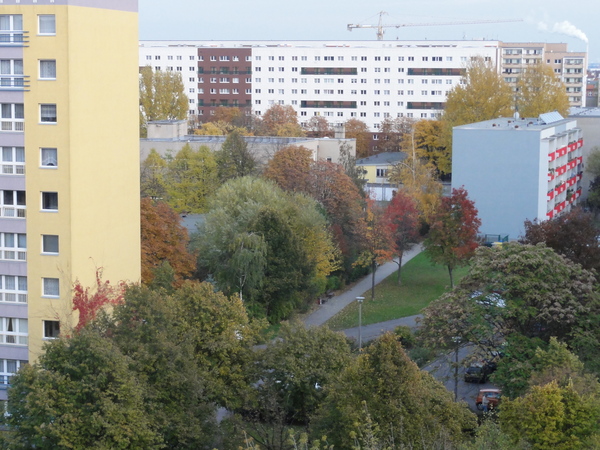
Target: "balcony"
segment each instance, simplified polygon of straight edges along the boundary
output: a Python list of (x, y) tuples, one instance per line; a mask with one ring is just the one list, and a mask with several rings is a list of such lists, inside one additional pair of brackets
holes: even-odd
[(0, 91), (22, 91), (27, 89), (30, 87), (28, 77), (21, 75), (0, 75)]
[(23, 164), (2, 164), (1, 167), (2, 168), (1, 173), (3, 175), (24, 175), (25, 173), (25, 165)]
[(18, 120), (20, 119), (13, 119), (9, 120), (0, 120), (0, 132), (24, 132), (24, 119)]
[(4, 206), (0, 208), (0, 217), (5, 218), (16, 218), (20, 219), (26, 217), (26, 210), (25, 206)]
[(0, 46), (24, 46), (29, 42), (28, 38), (28, 32), (21, 30), (4, 30), (0, 32)]
[(549, 158), (549, 162), (553, 162), (554, 161), (556, 157), (556, 153), (555, 152), (551, 152), (551, 154), (550, 152), (548, 156)]

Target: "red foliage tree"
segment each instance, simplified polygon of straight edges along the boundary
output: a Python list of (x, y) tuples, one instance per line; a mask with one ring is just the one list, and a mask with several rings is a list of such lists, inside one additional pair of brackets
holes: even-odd
[(469, 200), (467, 191), (463, 187), (452, 190), (451, 196), (442, 198), (440, 207), (432, 216), (429, 233), (425, 241), (426, 251), (433, 262), (447, 266), (450, 278), (451, 289), (454, 285), (453, 280), (453, 269), (466, 264), (473, 255), (479, 244), (477, 235), (482, 221), (477, 216), (477, 210), (473, 201)]
[(388, 205), (385, 215), (391, 232), (394, 245), (394, 249), (397, 256), (398, 272), (398, 285), (401, 285), (401, 272), (403, 253), (411, 249), (419, 239), (419, 213), (415, 202), (404, 190), (398, 190)]
[(154, 202), (148, 198), (143, 198), (141, 202), (141, 239), (142, 283), (147, 284), (151, 283), (154, 278), (154, 270), (167, 260), (174, 272), (174, 285), (180, 285), (183, 280), (191, 275), (195, 267), (195, 257), (187, 249), (189, 238), (187, 231), (180, 223), (180, 216), (164, 202)]
[(110, 284), (110, 281), (102, 281), (102, 276), (103, 270), (100, 268), (96, 270), (96, 284), (94, 292), (89, 287), (84, 288), (78, 280), (75, 281), (73, 288), (74, 293), (72, 303), (73, 303), (72, 310), (79, 312), (79, 320), (75, 328), (78, 331), (85, 326), (97, 316), (98, 312), (106, 306), (114, 306), (123, 302), (126, 285), (122, 282), (115, 286)]

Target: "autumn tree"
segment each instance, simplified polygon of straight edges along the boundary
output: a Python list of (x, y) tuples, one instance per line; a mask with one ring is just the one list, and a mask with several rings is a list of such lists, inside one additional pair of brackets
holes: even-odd
[(585, 170), (592, 176), (592, 182), (591, 182), (587, 201), (588, 205), (594, 209), (596, 213), (600, 208), (600, 146), (594, 146), (590, 151), (586, 164)]
[(149, 197), (153, 199), (162, 199), (166, 198), (167, 188), (166, 174), (167, 170), (167, 163), (165, 159), (161, 157), (155, 149), (151, 149), (150, 153), (145, 160), (141, 163), (140, 180), (140, 185), (141, 197)]
[(152, 283), (156, 270), (167, 260), (174, 273), (174, 284), (180, 284), (182, 280), (190, 276), (195, 267), (195, 258), (187, 251), (187, 245), (189, 241), (187, 230), (180, 223), (180, 217), (164, 202), (155, 202), (148, 198), (143, 198), (141, 202), (141, 241), (142, 283), (147, 284)]
[(409, 153), (407, 158), (395, 165), (390, 172), (388, 177), (391, 182), (396, 184), (415, 201), (421, 217), (424, 222), (428, 222), (434, 213), (438, 208), (442, 195), (443, 187), (436, 175), (434, 165), (424, 162), (414, 154)]
[(362, 167), (356, 165), (357, 158), (352, 153), (349, 145), (344, 143), (340, 145), (339, 163), (344, 169), (346, 173), (354, 183), (363, 197), (366, 197), (367, 193), (365, 190), (365, 186), (367, 181), (365, 177), (364, 170)]
[(219, 186), (217, 163), (213, 152), (206, 146), (200, 146), (196, 151), (187, 143), (169, 163), (167, 175), (168, 185), (168, 204), (176, 211), (180, 213), (202, 213), (206, 211), (207, 205), (207, 199)]
[(12, 387), (9, 391), (8, 413), (3, 420), (10, 428), (10, 433), (3, 433), (3, 440), (7, 448), (31, 448), (46, 449), (69, 448), (117, 448), (122, 449), (145, 448), (162, 448), (155, 426), (146, 412), (144, 401), (144, 386), (129, 367), (131, 360), (121, 352), (118, 347), (95, 331), (84, 329), (69, 338), (56, 339), (48, 343), (36, 363), (24, 366), (11, 380)]
[(143, 132), (142, 136), (145, 136), (147, 121), (166, 120), (182, 120), (187, 118), (188, 112), (188, 99), (185, 93), (182, 79), (180, 72), (166, 71), (155, 71), (149, 66), (145, 66), (140, 71), (140, 116), (141, 120), (140, 127)]
[(404, 150), (408, 153), (412, 152), (413, 144), (417, 156), (428, 163), (431, 163), (442, 176), (451, 173), (452, 167), (451, 155), (444, 143), (444, 121), (423, 119), (415, 123), (414, 130), (409, 142), (405, 139), (404, 146)]
[(263, 172), (263, 177), (274, 182), (281, 188), (287, 191), (308, 193), (309, 187), (309, 175), (311, 166), (314, 160), (312, 151), (302, 146), (289, 145), (277, 151), (267, 164)]
[(519, 77), (517, 85), (517, 109), (521, 117), (537, 117), (541, 114), (556, 111), (564, 117), (569, 115), (570, 104), (564, 83), (557, 77), (550, 65), (542, 63), (526, 65)]
[(398, 152), (402, 150), (403, 146), (403, 141), (412, 134), (415, 121), (409, 118), (402, 117), (400, 118), (385, 118), (381, 123), (379, 131), (379, 140), (378, 147), (381, 152)]
[(346, 137), (352, 139), (356, 139), (356, 156), (359, 158), (368, 157), (371, 151), (371, 147), (372, 135), (367, 124), (359, 119), (351, 118), (344, 123)]
[(261, 127), (260, 125), (261, 135), (271, 136), (290, 137), (303, 136), (306, 134), (298, 122), (297, 113), (291, 105), (284, 105), (274, 104), (262, 114)]
[(419, 239), (419, 215), (414, 200), (402, 190), (398, 190), (388, 205), (385, 213), (387, 222), (392, 236), (394, 252), (397, 258), (398, 270), (398, 274), (397, 283), (401, 286), (401, 275), (402, 261), (404, 252), (410, 250)]
[(445, 265), (448, 269), (451, 288), (454, 287), (453, 270), (457, 267), (465, 265), (474, 254), (475, 250), (479, 245), (477, 236), (481, 221), (477, 216), (477, 210), (473, 201), (469, 200), (467, 192), (464, 188), (452, 189), (451, 197), (443, 197), (440, 206), (431, 219), (429, 233), (424, 242), (426, 251), (432, 262)]
[(78, 321), (74, 331), (79, 331), (84, 327), (94, 320), (100, 311), (107, 307), (112, 307), (119, 304), (123, 301), (123, 296), (126, 287), (124, 283), (120, 283), (116, 285), (112, 285), (109, 280), (102, 280), (103, 270), (99, 267), (96, 271), (96, 284), (94, 288), (88, 287), (83, 287), (79, 280), (76, 280), (73, 287), (72, 309), (78, 313)]
[(371, 300), (375, 300), (375, 274), (378, 266), (392, 259), (394, 242), (393, 241), (392, 230), (385, 214), (385, 210), (376, 204), (374, 200), (367, 198), (366, 205), (365, 230), (362, 237), (363, 241), (363, 251), (353, 265), (368, 267), (370, 268), (372, 281), (371, 286)]
[(258, 167), (258, 163), (255, 157), (248, 148), (248, 144), (244, 139), (237, 131), (233, 131), (227, 137), (220, 150), (216, 152), (216, 159), (220, 181), (224, 182), (230, 179), (254, 174)]
[(534, 245), (540, 243), (544, 243), (558, 253), (581, 265), (585, 269), (600, 272), (600, 246), (598, 240), (599, 233), (593, 215), (580, 208), (575, 208), (569, 212), (545, 221), (525, 221), (525, 235), (522, 240), (525, 243)]
[(328, 120), (322, 116), (312, 116), (305, 126), (306, 133), (308, 137), (321, 138), (334, 136), (334, 132), (330, 125)]

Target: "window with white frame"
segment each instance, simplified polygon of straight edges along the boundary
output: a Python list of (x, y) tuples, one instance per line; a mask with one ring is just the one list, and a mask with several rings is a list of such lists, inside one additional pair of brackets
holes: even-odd
[(24, 105), (21, 103), (2, 103), (0, 106), (1, 131), (24, 131)]
[(48, 167), (57, 168), (57, 148), (40, 148), (41, 163), (41, 167)]
[(0, 259), (11, 261), (26, 261), (26, 234), (22, 233), (0, 233)]
[(11, 379), (14, 374), (19, 371), (20, 368), (28, 364), (28, 361), (7, 359), (0, 359), (0, 385), (9, 386), (11, 383)]
[(0, 317), (0, 344), (28, 345), (28, 323), (27, 319), (4, 317)]
[(23, 59), (2, 59), (0, 62), (0, 88), (17, 87), (24, 87)]
[(40, 123), (57, 123), (57, 109), (56, 104), (40, 104)]
[(21, 175), (25, 173), (25, 156), (24, 147), (1, 147), (2, 153), (2, 174), (7, 175)]
[(60, 322), (55, 320), (43, 320), (43, 339), (57, 339), (60, 335)]
[(23, 22), (22, 15), (19, 14), (15, 15), (0, 15), (0, 43), (15, 43), (24, 41), (23, 36)]
[(10, 303), (27, 303), (27, 277), (23, 276), (5, 275), (0, 275), (0, 301)]
[(26, 196), (25, 191), (15, 190), (2, 190), (1, 201), (2, 203), (0, 216), (8, 218), (25, 218), (25, 214)]
[(59, 235), (42, 235), (42, 253), (47, 254), (59, 254)]
[(42, 291), (42, 295), (45, 297), (60, 297), (59, 278), (43, 278)]
[(387, 177), (388, 169), (384, 168), (379, 168), (377, 169), (376, 170), (376, 176), (379, 177)]
[(41, 35), (56, 35), (56, 28), (55, 15), (51, 14), (44, 14), (42, 15), (38, 15), (38, 33)]
[(56, 79), (56, 60), (39, 60), (39, 78), (42, 79), (52, 79), (52, 80)]
[(42, 211), (58, 211), (58, 192), (42, 192)]

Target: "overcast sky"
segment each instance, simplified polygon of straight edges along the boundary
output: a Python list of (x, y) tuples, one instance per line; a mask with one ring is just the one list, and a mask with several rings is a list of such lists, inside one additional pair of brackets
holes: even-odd
[(347, 24), (378, 24), (380, 11), (385, 11), (384, 24), (395, 24), (514, 19), (522, 19), (523, 22), (507, 23), (396, 28), (386, 28), (384, 40), (490, 39), (511, 42), (566, 42), (572, 51), (585, 51), (589, 39), (590, 63), (600, 63), (600, 1), (594, 0), (385, 0), (371, 2), (362, 0), (217, 0), (213, 2), (194, 0), (139, 0), (140, 40), (376, 40), (375, 29), (347, 30)]

